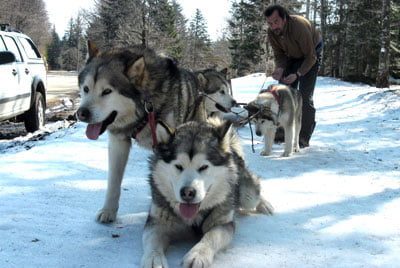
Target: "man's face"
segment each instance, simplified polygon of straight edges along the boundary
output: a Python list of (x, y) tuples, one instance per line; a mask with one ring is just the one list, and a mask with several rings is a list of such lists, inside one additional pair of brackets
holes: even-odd
[(282, 35), (284, 26), (286, 22), (286, 19), (282, 19), (279, 15), (278, 11), (276, 10), (270, 15), (272, 16), (267, 17), (267, 22), (270, 29), (277, 35)]

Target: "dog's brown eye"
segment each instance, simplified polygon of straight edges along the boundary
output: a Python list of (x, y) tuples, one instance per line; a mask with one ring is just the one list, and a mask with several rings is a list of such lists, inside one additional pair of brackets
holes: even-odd
[(83, 89), (84, 92), (87, 93), (89, 92), (89, 89), (86, 85)]
[(201, 172), (207, 169), (208, 169), (208, 165), (205, 165), (201, 166), (198, 170), (198, 172)]
[(179, 171), (183, 171), (183, 167), (181, 165), (177, 164), (175, 165), (176, 169), (178, 169)]
[(265, 121), (266, 120), (261, 120), (261, 123), (264, 123)]
[(110, 89), (106, 89), (102, 92), (102, 96), (104, 96), (109, 94), (113, 91)]
[(225, 95), (225, 91), (224, 90), (220, 90), (220, 94)]

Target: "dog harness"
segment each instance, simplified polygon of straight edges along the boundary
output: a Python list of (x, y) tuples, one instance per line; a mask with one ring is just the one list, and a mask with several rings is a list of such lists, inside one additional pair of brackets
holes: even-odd
[(259, 93), (259, 94), (269, 92), (267, 93), (271, 93), (277, 102), (280, 107), (280, 100), (279, 96), (276, 91), (277, 91), (272, 85), (272, 88), (268, 87), (267, 89), (262, 89)]

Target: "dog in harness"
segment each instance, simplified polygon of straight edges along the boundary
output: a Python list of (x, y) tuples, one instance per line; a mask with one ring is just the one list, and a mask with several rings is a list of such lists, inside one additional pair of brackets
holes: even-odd
[(264, 150), (259, 154), (266, 156), (271, 153), (276, 131), (278, 127), (282, 127), (284, 129), (285, 141), (284, 151), (281, 157), (288, 157), (294, 152), (298, 152), (300, 148), (299, 145), (299, 135), (301, 127), (302, 109), (302, 98), (300, 92), (285, 85), (278, 84), (276, 85), (271, 85), (266, 89), (261, 90), (255, 99), (249, 103), (245, 107), (255, 126), (257, 136), (264, 136)]

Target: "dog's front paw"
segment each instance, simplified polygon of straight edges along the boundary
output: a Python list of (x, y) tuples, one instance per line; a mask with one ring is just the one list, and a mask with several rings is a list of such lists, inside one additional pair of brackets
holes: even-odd
[(260, 153), (260, 155), (265, 156), (269, 156), (271, 152), (270, 150), (262, 150)]
[(280, 156), (283, 157), (289, 157), (291, 154), (291, 152), (286, 152), (286, 151)]
[(146, 254), (142, 257), (141, 264), (141, 268), (168, 268), (168, 264), (166, 258), (164, 254), (160, 252), (153, 252), (150, 254)]
[(203, 268), (210, 267), (213, 259), (213, 255), (210, 249), (205, 247), (200, 247), (196, 246), (192, 249), (184, 256), (182, 264), (184, 268)]
[(98, 211), (96, 216), (96, 220), (101, 223), (110, 223), (115, 221), (116, 219), (117, 212), (116, 210), (106, 209), (102, 209)]

